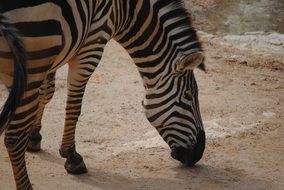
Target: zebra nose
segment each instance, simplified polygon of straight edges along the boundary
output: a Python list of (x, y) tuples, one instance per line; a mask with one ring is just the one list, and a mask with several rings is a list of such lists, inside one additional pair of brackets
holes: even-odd
[(196, 145), (192, 148), (177, 147), (177, 146), (171, 148), (171, 154), (172, 158), (173, 158), (180, 161), (181, 162), (186, 166), (192, 166), (199, 161), (202, 157), (204, 152), (206, 140), (205, 133), (204, 131), (201, 131), (197, 139), (197, 141)]

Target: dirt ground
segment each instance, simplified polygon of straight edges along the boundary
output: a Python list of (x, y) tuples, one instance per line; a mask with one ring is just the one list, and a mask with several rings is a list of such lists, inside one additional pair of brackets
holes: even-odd
[[(176, 190), (206, 189), (211, 190), (282, 190), (284, 186), (284, 104), (284, 58), (277, 54), (263, 53), (240, 48), (233, 44), (222, 42), (219, 38), (200, 32), (207, 58), (206, 63), (209, 69), (208, 74), (196, 70), (197, 81), (199, 85), (200, 103), (203, 119), (207, 135), (207, 144), (203, 159), (194, 168), (185, 168), (170, 157), (170, 150), (158, 134), (150, 125), (144, 115), (141, 103), (144, 95), (142, 83), (134, 64), (128, 55), (116, 42), (112, 41), (107, 45), (103, 59), (88, 85), (83, 107), (82, 115), (79, 122), (76, 136), (77, 144), (77, 149), (84, 157), (89, 173), (79, 176), (68, 175), (64, 168), (64, 160), (60, 158), (58, 151), (63, 129), (66, 94), (66, 67), (61, 68), (57, 76), (57, 89), (54, 97), (47, 107), (43, 123), (43, 140), (42, 145), (43, 151), (36, 154), (27, 153), (27, 165), (30, 177), (35, 189), (44, 190), (70, 189), (95, 190), (157, 190), (161, 189)], [(0, 190), (6, 190), (15, 189), (14, 181), (10, 164), (3, 142), (3, 135), (0, 140)], [(0, 87), (1, 92), (0, 101), (4, 101), (3, 87)]]

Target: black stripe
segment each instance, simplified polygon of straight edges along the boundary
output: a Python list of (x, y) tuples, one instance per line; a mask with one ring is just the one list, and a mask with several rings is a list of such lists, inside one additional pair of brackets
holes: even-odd
[(137, 16), (137, 19), (135, 23), (131, 28), (128, 34), (129, 35), (125, 35), (122, 39), (119, 40), (120, 43), (124, 43), (137, 34), (140, 30), (142, 26), (145, 22), (147, 18), (149, 15), (150, 8), (150, 4), (149, 1), (144, 1), (142, 7), (140, 7), (139, 13), (136, 15), (134, 16)]
[(15, 121), (24, 119), (28, 116), (29, 116), (37, 111), (38, 105), (35, 106), (26, 111), (20, 113), (16, 113), (13, 119)]
[[(61, 46), (56, 46), (46, 49), (37, 51), (29, 52), (27, 54), (27, 59), (29, 60), (33, 60), (42, 59), (48, 57), (54, 56), (58, 54), (62, 48)], [(0, 51), (0, 57), (8, 59), (12, 59), (13, 58), (13, 54), (10, 52), (4, 52)]]
[(52, 65), (53, 64), (49, 64), (47, 65), (41, 66), (34, 68), (30, 68), (28, 69), (28, 73), (31, 74), (42, 73), (48, 71)]
[(50, 2), (54, 2), (51, 0), (31, 0), (27, 1), (11, 0), (1, 0), (0, 7), (0, 13), (6, 12), (9, 11), (16, 9), (22, 8), (33, 7), (42, 4)]
[(46, 49), (32, 52), (28, 52), (28, 59), (33, 60), (40, 59), (53, 56), (57, 55), (61, 50), (63, 48), (60, 46), (56, 46)]
[(25, 37), (38, 37), (56, 35), (62, 35), (62, 31), (60, 22), (56, 20), (46, 20), (44, 21), (38, 21), (28, 22), (30, 21), (24, 22), (20, 22), (14, 23), (20, 34)]
[(62, 15), (70, 28), (72, 39), (72, 41), (68, 52), (64, 58), (62, 60), (66, 59), (66, 58), (69, 54), (69, 53), (74, 47), (78, 39), (78, 30), (72, 10), (72, 8), (68, 3), (68, 1), (64, 1), (60, 0), (61, 1), (55, 0), (54, 1), (54, 3), (61, 7), (62, 13)]
[(85, 14), (86, 14), (85, 10), (84, 10), (80, 1), (76, 1), (77, 9), (78, 9), (77, 12), (78, 12), (80, 16), (80, 20), (82, 21), (82, 26), (83, 26), (82, 30), (82, 34), (80, 35), (83, 35), (79, 38), (81, 38), (81, 42), (77, 49), (80, 48), (84, 41), (85, 37), (85, 33), (86, 29), (88, 26), (87, 19)]

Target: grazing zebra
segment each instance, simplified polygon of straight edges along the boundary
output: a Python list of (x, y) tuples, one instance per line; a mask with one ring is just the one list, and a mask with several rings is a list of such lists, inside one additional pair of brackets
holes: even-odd
[(91, 75), (97, 66), (102, 56), (105, 45), (110, 39), (114, 39), (124, 47), (135, 62), (144, 84), (146, 95), (143, 104), (147, 118), (171, 148), (171, 156), (186, 165), (191, 166), (201, 159), (205, 146), (205, 134), (199, 108), (197, 84), (192, 70), (197, 67), (203, 70), (205, 69), (203, 52), (195, 30), (191, 24), (190, 18), (180, 0), (167, 1), (163, 0), (83, 0), (79, 1), (67, 0), (39, 0), (25, 1), (8, 0), (0, 2), (0, 65), (0, 79), (11, 91), (0, 116), (0, 131), (5, 131), (5, 137), (4, 141), (12, 164), (17, 189), (32, 189), (26, 170), (25, 153), (27, 149), (36, 151), (40, 149), (40, 123), (44, 107), (50, 100), (54, 92), (54, 78), (56, 70), (68, 61), (69, 66), (68, 77), (68, 95), (64, 133), (60, 150), (61, 157), (66, 158), (65, 167), (67, 172), (75, 174), (87, 172), (82, 156), (75, 149), (75, 129), (81, 109), (81, 105), (86, 85)]

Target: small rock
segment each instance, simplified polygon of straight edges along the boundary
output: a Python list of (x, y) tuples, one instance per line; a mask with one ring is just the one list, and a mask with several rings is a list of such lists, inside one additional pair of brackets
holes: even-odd
[(255, 31), (253, 32), (246, 32), (243, 34), (248, 35), (263, 35), (266, 33), (263, 31)]
[(239, 62), (241, 63), (240, 64), (244, 65), (248, 65), (248, 62), (244, 60)]
[(269, 39), (267, 43), (269, 43), (271, 45), (278, 46), (282, 46), (283, 44), (283, 42), (276, 38), (277, 39)]
[(216, 55), (211, 58), (217, 59), (221, 59), (222, 57), (218, 55)]
[(226, 135), (225, 138), (231, 138), (233, 136), (230, 135)]
[(230, 56), (227, 60), (230, 62), (236, 62), (245, 63), (243, 64), (248, 63), (244, 60), (243, 60), (242, 56), (238, 55), (234, 55)]
[(272, 117), (276, 116), (276, 113), (272, 112), (263, 112), (263, 116), (268, 117)]
[(237, 62), (237, 60), (232, 58), (229, 58), (228, 61), (234, 63), (232, 62)]
[(250, 135), (254, 136), (255, 134), (256, 136), (255, 132), (250, 132)]
[(276, 46), (282, 46), (283, 44), (283, 42), (274, 40), (269, 41), (270, 44)]

